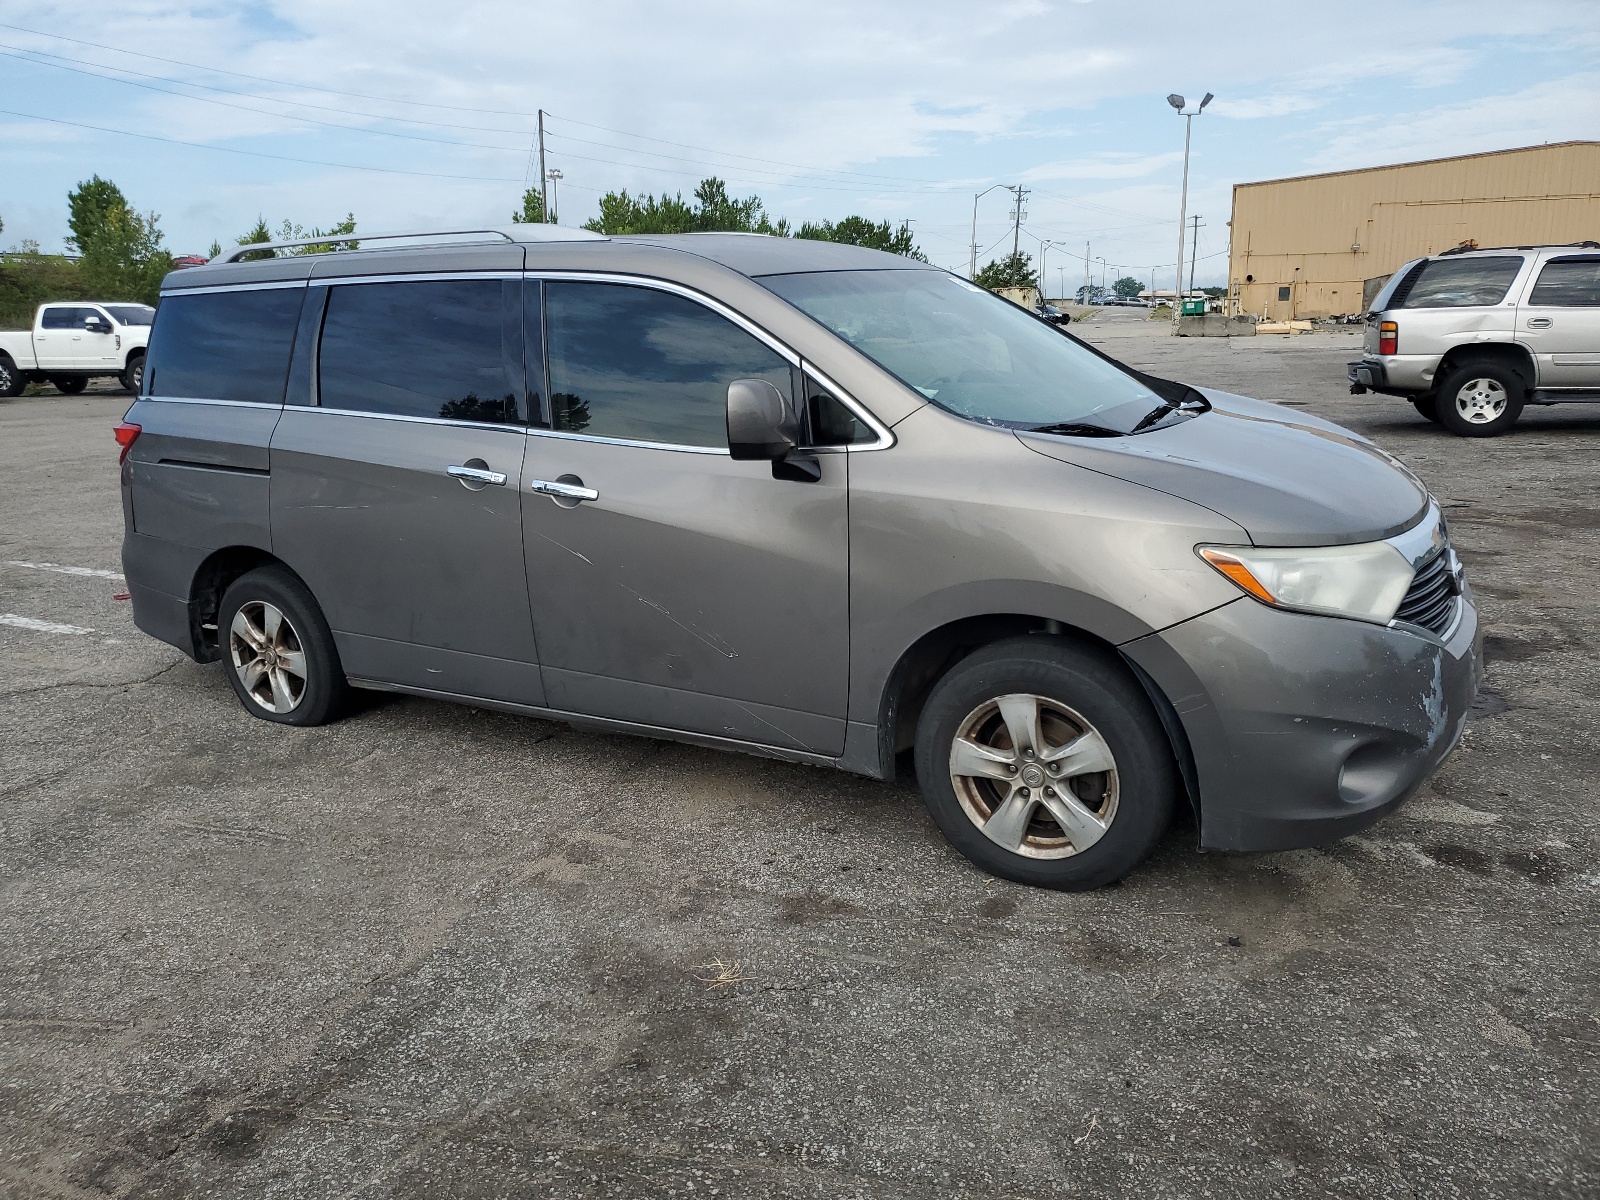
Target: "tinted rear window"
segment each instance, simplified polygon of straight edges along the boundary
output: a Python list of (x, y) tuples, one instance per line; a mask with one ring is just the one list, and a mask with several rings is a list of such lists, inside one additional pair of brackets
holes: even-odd
[(1551, 260), (1542, 270), (1530, 295), (1528, 304), (1538, 306), (1571, 307), (1600, 307), (1600, 255), (1579, 257), (1575, 256)]
[(520, 291), (520, 281), (484, 279), (337, 285), (330, 290), (319, 353), (320, 404), (325, 407), (395, 415), (497, 423), (517, 423), (521, 346), (519, 306), (503, 299), (503, 287)]
[(1431, 308), (1494, 305), (1502, 301), (1523, 264), (1523, 257), (1501, 257), (1433, 259), (1425, 264), (1416, 280), (1410, 287), (1403, 303), (1404, 308)]
[(149, 395), (282, 404), (288, 362), (304, 289), (295, 287), (192, 295), (174, 294), (163, 297), (152, 332), (145, 377)]

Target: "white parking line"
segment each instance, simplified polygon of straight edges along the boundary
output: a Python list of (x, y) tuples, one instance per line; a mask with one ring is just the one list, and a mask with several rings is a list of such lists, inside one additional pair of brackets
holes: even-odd
[(108, 570), (15, 560), (7, 560), (5, 565), (15, 567), (45, 571), (75, 576), (122, 580), (126, 577), (121, 573)]
[(0, 613), (0, 626), (10, 626), (36, 632), (79, 635), (95, 633), (93, 629), (67, 624), (41, 620), (10, 613)]

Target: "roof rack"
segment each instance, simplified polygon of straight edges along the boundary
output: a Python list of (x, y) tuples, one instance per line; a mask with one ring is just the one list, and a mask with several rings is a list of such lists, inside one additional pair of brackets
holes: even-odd
[(1600, 242), (1586, 240), (1577, 242), (1544, 246), (1528, 245), (1489, 247), (1480, 247), (1465, 243), (1441, 252), (1434, 257), (1442, 257), (1462, 254), (1511, 250), (1528, 251), (1545, 248), (1600, 249)]
[(587, 230), (544, 224), (527, 224), (516, 227), (515, 232), (495, 227), (478, 228), (417, 230), (386, 233), (353, 233), (346, 235), (328, 235), (289, 240), (242, 244), (231, 248), (209, 260), (208, 265), (236, 263), (246, 255), (312, 246), (350, 246), (347, 250), (332, 251), (339, 254), (358, 251), (361, 243), (407, 239), (423, 244), (436, 243), (443, 239), (465, 237), (500, 238), (510, 244), (537, 241), (604, 240), (604, 236)]

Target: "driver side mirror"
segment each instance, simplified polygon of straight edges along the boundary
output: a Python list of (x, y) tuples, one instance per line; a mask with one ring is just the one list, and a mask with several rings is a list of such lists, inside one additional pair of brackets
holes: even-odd
[(732, 381), (727, 387), (727, 428), (730, 456), (736, 460), (782, 460), (798, 445), (801, 436), (798, 418), (777, 387), (768, 380), (745, 378)]

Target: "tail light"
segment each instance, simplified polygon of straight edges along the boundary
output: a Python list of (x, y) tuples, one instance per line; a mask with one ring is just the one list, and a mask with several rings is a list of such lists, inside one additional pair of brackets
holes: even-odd
[(120, 448), (119, 465), (124, 462), (132, 446), (142, 431), (142, 427), (137, 424), (125, 422), (118, 424), (114, 429), (114, 435)]
[(1397, 324), (1392, 321), (1382, 321), (1379, 326), (1379, 344), (1378, 351), (1380, 355), (1389, 356), (1397, 354), (1398, 338)]

